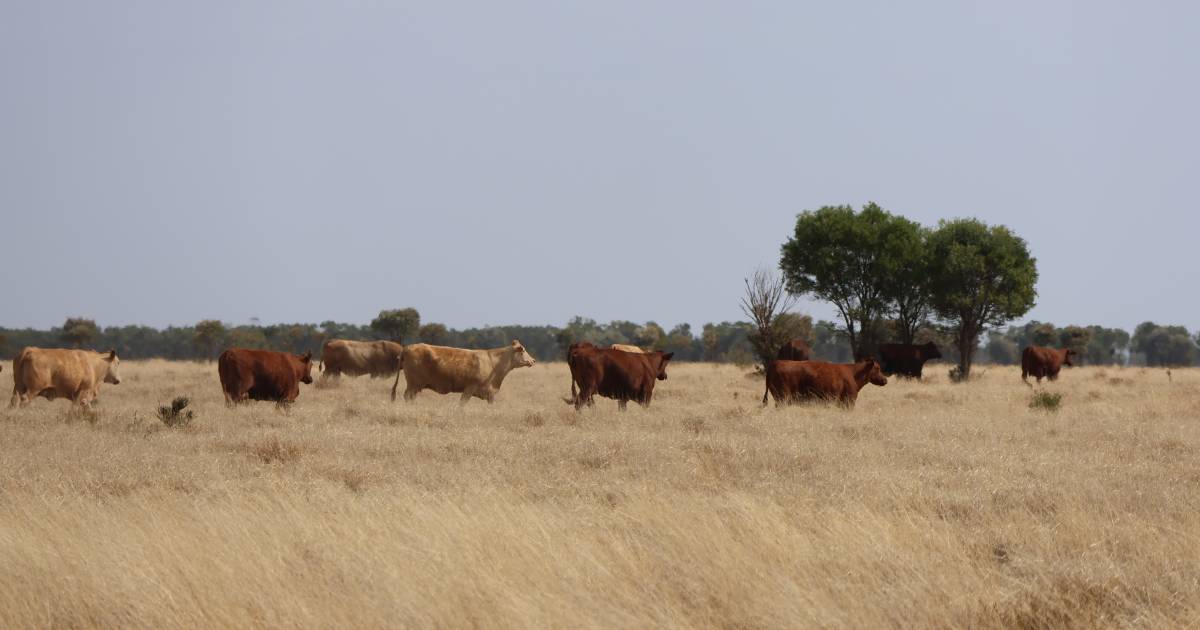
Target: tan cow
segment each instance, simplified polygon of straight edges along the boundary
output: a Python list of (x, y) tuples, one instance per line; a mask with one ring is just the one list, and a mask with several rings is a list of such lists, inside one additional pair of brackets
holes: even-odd
[[(492, 402), (504, 379), (513, 368), (534, 366), (535, 360), (516, 339), (510, 345), (497, 349), (474, 350), (419, 344), (405, 346), (401, 355), (401, 367), (406, 379), (405, 401), (411, 401), (422, 389), (431, 389), (441, 394), (461, 393), (461, 403), (465, 404), (474, 396)], [(392, 392), (392, 400), (395, 400), (400, 377), (399, 371)]]
[(399, 368), (399, 361), (403, 346), (398, 343), (390, 341), (359, 341), (335, 339), (325, 343), (322, 350), (321, 368), (326, 376), (334, 377), (344, 374), (355, 376), (368, 374), (373, 378), (393, 376)]
[(104, 353), (85, 350), (48, 349), (25, 347), (13, 361), (13, 372), (14, 386), (10, 406), (26, 406), (39, 396), (52, 400), (56, 398), (67, 398), (86, 409), (98, 394), (102, 382), (119, 384), (121, 380), (118, 369), (120, 361), (115, 351)]
[(613, 344), (609, 347), (614, 350), (618, 350), (638, 354), (646, 354), (646, 351), (638, 346), (625, 344)]

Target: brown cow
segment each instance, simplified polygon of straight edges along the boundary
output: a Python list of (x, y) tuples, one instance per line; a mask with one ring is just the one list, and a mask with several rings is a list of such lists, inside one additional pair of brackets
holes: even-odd
[[(593, 407), (595, 394), (618, 400), (618, 409), (625, 410), (628, 401), (632, 400), (648, 408), (652, 398), (655, 380), (667, 380), (666, 366), (674, 354), (660, 351), (640, 354), (611, 349), (601, 349), (585, 342), (572, 345), (568, 352), (568, 363), (572, 377), (572, 398), (567, 400), (578, 410), (585, 404)], [(579, 392), (575, 395), (574, 386), (578, 382)]]
[[(401, 367), (406, 379), (405, 401), (411, 401), (422, 389), (431, 389), (441, 394), (461, 393), (460, 403), (465, 404), (474, 396), (492, 403), (506, 376), (512, 369), (533, 366), (536, 362), (519, 341), (513, 340), (509, 346), (493, 349), (474, 350), (419, 344), (405, 346), (401, 355)], [(392, 393), (392, 400), (395, 401), (400, 375), (398, 371)]]
[(799, 338), (795, 338), (781, 346), (777, 355), (777, 359), (784, 360), (804, 361), (811, 359), (811, 349), (805, 341)]
[(852, 364), (836, 364), (823, 361), (801, 361), (773, 360), (768, 364), (766, 372), (766, 390), (763, 397), (763, 406), (767, 404), (768, 392), (779, 406), (808, 400), (835, 400), (847, 408), (853, 408), (860, 390), (868, 383), (883, 386), (887, 384), (887, 379), (880, 370), (878, 363), (868, 358)]
[(311, 384), (311, 351), (301, 355), (274, 351), (233, 348), (224, 351), (218, 358), (218, 371), (227, 406), (248, 400), (273, 401), (281, 404), (294, 402), (298, 396), (300, 383)]
[(899, 344), (881, 344), (878, 349), (881, 361), (881, 368), (885, 375), (897, 374), (921, 379), (924, 362), (935, 359), (941, 359), (942, 355), (936, 344), (929, 342), (921, 345)]
[(336, 339), (323, 344), (321, 361), (318, 368), (327, 376), (335, 377), (345, 374), (352, 376), (368, 374), (373, 378), (393, 376), (399, 368), (400, 357), (403, 347), (400, 343), (389, 341), (359, 341)]
[(105, 353), (83, 350), (61, 349), (45, 349), (26, 346), (13, 361), (13, 374), (14, 386), (10, 406), (15, 407), (28, 405), (38, 396), (52, 400), (59, 397), (66, 398), (87, 409), (98, 394), (102, 382), (119, 384), (121, 380), (118, 369), (120, 362), (115, 350)]
[(1039, 383), (1044, 376), (1051, 381), (1056, 381), (1063, 365), (1072, 366), (1071, 357), (1076, 354), (1071, 348), (1058, 349), (1034, 346), (1024, 348), (1022, 355), (1022, 380), (1028, 385), (1027, 376), (1033, 375)]

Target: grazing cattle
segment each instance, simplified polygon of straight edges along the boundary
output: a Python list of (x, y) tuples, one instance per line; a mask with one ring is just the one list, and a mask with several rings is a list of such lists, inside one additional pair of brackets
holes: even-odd
[[(401, 355), (401, 367), (406, 379), (405, 400), (413, 400), (422, 389), (430, 389), (440, 394), (461, 393), (461, 403), (465, 404), (474, 396), (493, 403), (495, 395), (508, 373), (516, 368), (533, 366), (536, 362), (519, 341), (513, 340), (509, 346), (493, 349), (473, 350), (422, 344), (416, 344), (405, 346)], [(392, 392), (392, 400), (395, 400), (400, 377), (399, 371)]]
[(67, 398), (86, 409), (98, 394), (102, 382), (117, 384), (121, 382), (118, 368), (120, 361), (115, 351), (104, 353), (85, 350), (48, 349), (25, 347), (13, 361), (13, 374), (14, 386), (10, 406), (26, 406), (39, 396), (52, 400), (56, 398)]
[[(674, 354), (659, 351), (638, 354), (612, 349), (601, 349), (586, 343), (572, 345), (568, 352), (568, 363), (572, 377), (572, 397), (566, 401), (573, 404), (578, 411), (585, 403), (590, 406), (594, 405), (593, 396), (597, 394), (617, 400), (619, 410), (625, 410), (628, 401), (632, 400), (647, 408), (650, 404), (656, 380), (667, 380), (666, 366)], [(580, 391), (575, 395), (574, 386), (577, 382)]]
[(280, 403), (293, 403), (298, 396), (300, 383), (311, 384), (311, 351), (299, 356), (289, 353), (273, 351), (234, 348), (223, 351), (218, 360), (218, 371), (227, 406), (248, 400), (273, 401)]
[(644, 354), (647, 352), (638, 346), (625, 344), (613, 344), (609, 347), (614, 350), (618, 350), (638, 354)]
[(795, 338), (781, 346), (777, 355), (777, 359), (783, 360), (804, 361), (811, 359), (811, 349), (805, 341), (799, 338)]
[(389, 341), (358, 341), (335, 339), (325, 343), (322, 349), (322, 355), (319, 367), (327, 376), (336, 377), (345, 374), (352, 376), (368, 374), (373, 378), (393, 376), (399, 368), (400, 357), (403, 347), (400, 343)]
[(1071, 348), (1059, 349), (1035, 346), (1025, 347), (1022, 356), (1022, 380), (1028, 385), (1027, 376), (1033, 375), (1039, 384), (1044, 376), (1051, 381), (1056, 381), (1063, 365), (1072, 366), (1071, 358), (1076, 354)]
[(921, 345), (899, 344), (881, 344), (878, 349), (881, 361), (881, 368), (885, 375), (896, 374), (920, 379), (922, 376), (923, 366), (926, 361), (943, 358), (935, 343), (928, 342)]
[(778, 406), (808, 400), (835, 400), (847, 408), (853, 408), (859, 392), (868, 383), (883, 386), (888, 383), (874, 359), (865, 359), (853, 364), (837, 364), (821, 361), (803, 361), (773, 360), (768, 364), (766, 372), (766, 390), (763, 397), (763, 405), (767, 405), (767, 395), (771, 395)]

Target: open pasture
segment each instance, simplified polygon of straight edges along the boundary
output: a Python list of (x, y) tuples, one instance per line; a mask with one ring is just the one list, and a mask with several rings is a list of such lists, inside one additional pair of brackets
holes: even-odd
[[(126, 361), (121, 386), (105, 385), (91, 414), (41, 399), (25, 410), (0, 409), (0, 627), (740, 627), (1182, 627), (1200, 624), (1200, 371), (1097, 368), (1066, 369), (1059, 381), (1039, 388), (1063, 394), (1058, 411), (1033, 409), (1017, 368), (979, 367), (982, 377), (966, 385), (949, 384), (944, 363), (929, 365), (927, 382), (901, 381), (864, 389), (853, 412), (826, 406), (760, 408), (764, 382), (736, 366), (672, 364), (648, 411), (634, 405), (622, 415), (610, 399), (578, 414), (567, 405), (568, 373), (564, 363), (544, 363), (510, 373), (494, 405), (424, 392), (412, 403), (389, 401), (391, 380), (362, 378), (303, 387), (298, 402), (285, 411), (268, 402), (225, 408), (214, 364)], [(164, 427), (155, 410), (177, 396), (190, 396), (196, 417), (188, 426)], [(11, 389), (9, 366), (0, 378)]]

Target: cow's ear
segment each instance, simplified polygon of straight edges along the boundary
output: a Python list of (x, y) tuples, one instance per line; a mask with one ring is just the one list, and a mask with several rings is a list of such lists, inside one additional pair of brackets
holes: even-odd
[(117, 354), (114, 349), (110, 349), (108, 360), (111, 361), (117, 358)]
[(307, 351), (304, 355), (301, 356), (301, 360), (305, 362), (309, 362), (310, 361), (312, 357), (312, 353), (311, 351)]
[(663, 354), (663, 360), (666, 361), (670, 360), (674, 355), (673, 351), (668, 353)]

